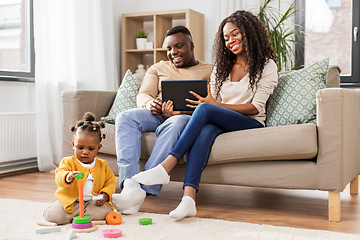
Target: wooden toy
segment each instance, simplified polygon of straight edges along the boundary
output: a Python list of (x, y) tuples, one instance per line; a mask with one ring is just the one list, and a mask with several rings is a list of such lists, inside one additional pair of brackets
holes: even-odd
[(83, 189), (83, 183), (79, 183), (79, 206), (80, 216), (75, 216), (73, 219), (73, 221), (72, 225), (67, 228), (76, 232), (91, 232), (97, 230), (97, 226), (92, 224), (91, 220), (89, 216), (84, 216), (84, 208)]
[(111, 212), (109, 212), (106, 216), (106, 222), (111, 225), (120, 225), (122, 221), (122, 217), (120, 213), (113, 211)]
[(70, 226), (66, 229), (72, 230), (76, 233), (84, 233), (96, 231), (98, 228), (96, 225), (94, 225), (90, 228), (82, 229), (76, 229), (71, 226)]
[(121, 237), (122, 233), (122, 230), (118, 229), (105, 229), (107, 230), (103, 230), (103, 237), (108, 238), (116, 238)]
[(73, 222), (72, 225), (73, 228), (76, 229), (82, 229), (91, 228), (93, 226), (92, 222), (86, 223), (77, 223)]
[(61, 227), (59, 226), (39, 226), (36, 230), (36, 234), (46, 233), (53, 232), (57, 232), (61, 231)]
[(80, 173), (75, 175), (76, 179), (79, 179), (84, 177), (84, 173)]
[(76, 235), (74, 231), (70, 229), (70, 230), (67, 231), (65, 238), (65, 240), (70, 240), (76, 237)]
[(80, 224), (88, 223), (92, 221), (91, 220), (89, 216), (84, 216), (84, 218), (79, 217), (81, 216), (76, 216), (73, 218), (73, 222)]
[(79, 183), (79, 202), (80, 214), (80, 218), (84, 218), (84, 207), (83, 192), (83, 183)]
[(57, 224), (52, 222), (40, 221), (39, 222), (38, 220), (37, 225), (42, 226), (57, 226)]
[(152, 219), (150, 218), (140, 218), (139, 220), (139, 224), (142, 225), (148, 225), (152, 224)]
[(106, 225), (106, 221), (104, 220), (101, 220), (97, 221), (92, 221), (93, 225)]

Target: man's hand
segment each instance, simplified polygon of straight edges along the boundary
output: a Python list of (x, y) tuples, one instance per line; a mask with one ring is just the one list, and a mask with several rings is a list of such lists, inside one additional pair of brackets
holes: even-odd
[(153, 115), (161, 115), (162, 113), (162, 105), (163, 105), (161, 100), (157, 98), (155, 98), (150, 104), (150, 110)]
[(198, 104), (205, 102), (215, 105), (216, 105), (217, 102), (216, 101), (211, 94), (210, 85), (208, 85), (208, 87), (207, 92), (208, 92), (206, 97), (205, 98), (192, 91), (190, 91), (191, 94), (195, 96), (198, 100), (184, 99), (188, 102), (192, 104), (185, 105), (187, 106), (194, 109), (196, 108)]
[(173, 101), (169, 100), (168, 101), (163, 103), (162, 107), (162, 111), (165, 116), (168, 117), (169, 117), (183, 113), (180, 111), (173, 111), (174, 106), (173, 105)]

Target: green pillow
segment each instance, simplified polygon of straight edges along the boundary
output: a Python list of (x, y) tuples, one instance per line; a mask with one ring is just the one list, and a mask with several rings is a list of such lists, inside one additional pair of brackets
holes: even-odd
[(274, 90), (273, 94), (268, 98), (266, 113), (267, 111), (266, 126), (271, 127), (276, 126), (297, 124), (310, 123), (316, 123), (316, 93), (319, 89), (326, 88), (326, 83), (329, 64), (329, 58), (326, 58), (305, 68), (278, 76), (278, 84)]
[(140, 86), (140, 83), (137, 82), (130, 70), (127, 70), (118, 91), (112, 106), (107, 116), (106, 117), (102, 117), (101, 120), (103, 120), (109, 123), (114, 124), (115, 124), (115, 120), (117, 115), (121, 112), (129, 109), (136, 108), (137, 108), (136, 99)]

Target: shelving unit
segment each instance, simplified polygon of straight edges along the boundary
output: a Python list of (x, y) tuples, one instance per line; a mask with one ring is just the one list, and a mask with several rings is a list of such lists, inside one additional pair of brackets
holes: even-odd
[[(182, 10), (140, 13), (124, 14), (122, 16), (122, 77), (128, 69), (134, 73), (140, 63), (148, 67), (161, 60), (167, 60), (167, 52), (166, 48), (162, 48), (166, 33), (172, 26), (181, 25), (186, 26), (191, 32), (195, 46), (194, 53), (196, 59), (204, 61), (205, 57), (205, 48), (204, 44), (205, 28), (205, 18), (203, 14), (190, 9), (186, 9)], [(148, 41), (154, 42), (154, 48), (141, 50), (136, 49), (136, 34), (139, 29), (143, 29), (149, 33)]]

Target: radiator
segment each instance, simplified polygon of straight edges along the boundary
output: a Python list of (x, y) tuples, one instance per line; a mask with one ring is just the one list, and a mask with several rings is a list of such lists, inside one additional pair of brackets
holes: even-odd
[(35, 112), (26, 112), (22, 113), (0, 113), (0, 130), (1, 128), (0, 137), (0, 167), (2, 166), (19, 165), (20, 161), (25, 168), (24, 159), (32, 159), (32, 163), (36, 156), (36, 116)]

